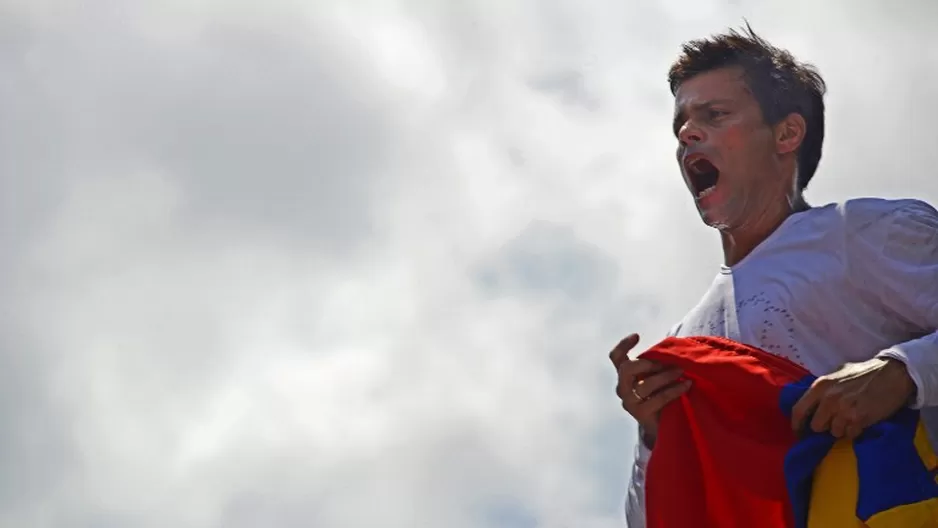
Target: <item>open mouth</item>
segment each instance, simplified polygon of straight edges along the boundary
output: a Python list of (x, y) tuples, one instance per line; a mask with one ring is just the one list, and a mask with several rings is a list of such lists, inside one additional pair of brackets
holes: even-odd
[(709, 160), (702, 156), (692, 156), (684, 161), (686, 174), (687, 174), (695, 195), (699, 199), (711, 194), (716, 187), (720, 174), (719, 169)]

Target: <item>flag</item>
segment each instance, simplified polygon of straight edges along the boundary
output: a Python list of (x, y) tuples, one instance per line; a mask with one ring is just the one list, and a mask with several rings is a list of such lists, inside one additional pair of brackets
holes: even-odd
[(809, 432), (799, 439), (791, 429), (790, 419), (792, 407), (816, 379), (808, 371), (787, 359), (740, 343), (717, 337), (669, 337), (642, 354), (642, 358), (683, 369), (683, 377), (694, 382), (690, 390), (662, 410), (657, 438), (646, 472), (646, 520), (648, 528), (825, 528), (829, 527), (910, 528), (938, 527), (938, 487), (934, 473), (938, 460), (932, 451), (918, 412), (909, 408), (868, 429), (855, 442), (839, 441), (828, 433)]

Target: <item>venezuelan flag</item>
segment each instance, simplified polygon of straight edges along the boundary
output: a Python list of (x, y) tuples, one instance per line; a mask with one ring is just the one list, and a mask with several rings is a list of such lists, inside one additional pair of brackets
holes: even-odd
[(693, 388), (662, 412), (658, 438), (646, 472), (646, 520), (648, 528), (855, 528), (915, 528), (938, 527), (938, 484), (934, 478), (938, 462), (917, 411), (906, 408), (887, 420), (868, 429), (855, 442), (839, 441), (827, 433), (811, 433), (797, 439), (790, 427), (791, 409), (815, 378), (801, 367), (785, 359), (753, 347), (716, 337), (668, 338), (649, 349), (640, 357), (683, 369), (685, 377), (693, 381)]

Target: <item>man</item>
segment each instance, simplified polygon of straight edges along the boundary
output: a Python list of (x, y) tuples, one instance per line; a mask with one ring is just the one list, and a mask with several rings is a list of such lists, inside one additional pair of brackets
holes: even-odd
[[(677, 161), (703, 221), (720, 232), (725, 261), (702, 299), (669, 334), (677, 336), (708, 335), (727, 337), (788, 358), (820, 377), (794, 408), (792, 428), (829, 431), (836, 437), (855, 438), (866, 428), (907, 405), (917, 408), (938, 406), (938, 211), (918, 200), (859, 199), (811, 208), (801, 196), (819, 164), (824, 136), (824, 82), (817, 71), (747, 30), (685, 43), (682, 54), (668, 72), (675, 103), (674, 132), (678, 140)], [(638, 421), (640, 433), (625, 512), (630, 528), (644, 527), (644, 471), (655, 444), (659, 411), (692, 387), (677, 380), (681, 374), (627, 354), (639, 343), (637, 334), (627, 337), (609, 354), (618, 372), (617, 394), (626, 410)]]

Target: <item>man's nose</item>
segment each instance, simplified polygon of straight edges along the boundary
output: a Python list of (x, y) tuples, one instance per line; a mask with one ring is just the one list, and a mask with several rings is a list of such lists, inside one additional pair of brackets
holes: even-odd
[(687, 146), (701, 142), (705, 139), (703, 132), (690, 121), (689, 121), (684, 124), (679, 132), (678, 138), (682, 145)]

